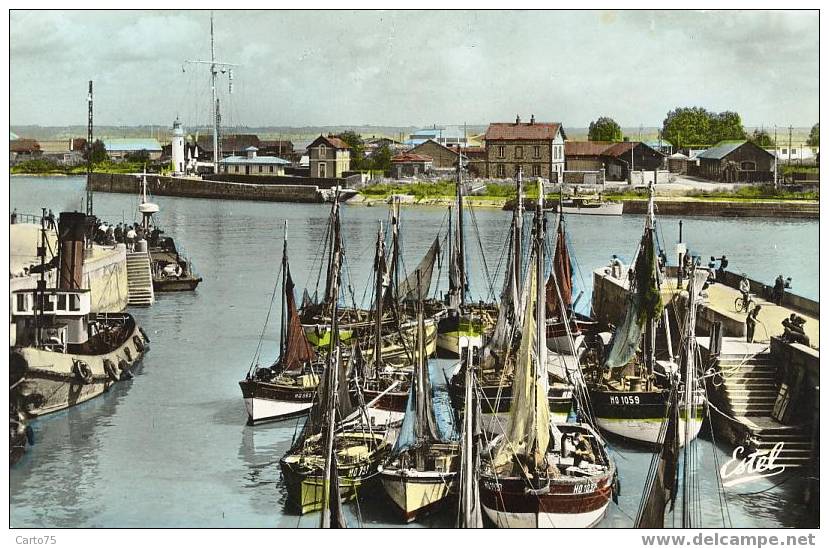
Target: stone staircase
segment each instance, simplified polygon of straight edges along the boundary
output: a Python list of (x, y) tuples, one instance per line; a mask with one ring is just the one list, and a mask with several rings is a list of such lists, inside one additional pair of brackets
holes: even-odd
[(128, 289), (129, 294), (128, 303), (131, 306), (150, 306), (154, 301), (154, 294), (152, 282), (151, 267), (150, 258), (148, 252), (131, 252), (127, 254), (127, 267)]
[(721, 353), (717, 366), (722, 374), (723, 383), (720, 389), (721, 402), (725, 410), (747, 430), (749, 444), (754, 450), (771, 451), (779, 441), (783, 443), (780, 454), (776, 457), (776, 462), (790, 468), (808, 465), (810, 461), (811, 445), (811, 435), (807, 428), (799, 425), (789, 426), (779, 422), (772, 416), (780, 387), (777, 378), (777, 366), (771, 359), (768, 346), (757, 352), (748, 354), (742, 353)]

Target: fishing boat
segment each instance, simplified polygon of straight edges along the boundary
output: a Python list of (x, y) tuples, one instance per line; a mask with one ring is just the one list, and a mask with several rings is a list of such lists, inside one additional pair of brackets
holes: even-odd
[(623, 214), (623, 208), (624, 204), (620, 202), (605, 201), (600, 194), (598, 195), (574, 195), (568, 199), (560, 201), (558, 205), (558, 211), (562, 213), (580, 215), (618, 216)]
[[(342, 279), (334, 280), (335, 276), (341, 276), (341, 269), (336, 265), (342, 265), (345, 260), (345, 243), (342, 238), (340, 213), (341, 203), (336, 193), (332, 204), (323, 254), (328, 260), (320, 260), (320, 273), (317, 284), (322, 277), (322, 270), (325, 269), (325, 286), (322, 297), (318, 298), (318, 286), (311, 297), (307, 290), (303, 296), (300, 317), (309, 342), (315, 347), (325, 347), (329, 345), (331, 337), (330, 327), (331, 319), (328, 315), (333, 300), (341, 297), (333, 292), (333, 287), (343, 287)], [(397, 314), (384, 314), (382, 318), (382, 333), (385, 363), (411, 367), (412, 353), (407, 350), (414, 346), (416, 322), (400, 308)], [(349, 285), (345, 293), (352, 298), (351, 306), (338, 307), (339, 340), (348, 344), (376, 336), (374, 310), (359, 308), (353, 300), (354, 291)], [(426, 322), (427, 350), (434, 354), (439, 310)], [(405, 280), (395, 294), (389, 291), (387, 300), (394, 300), (392, 294), (407, 295)], [(374, 345), (363, 345), (366, 359), (373, 359)], [(394, 252), (391, 267), (397, 264), (397, 237), (393, 239)], [(389, 269), (389, 278), (395, 280), (397, 275), (394, 270)], [(434, 259), (428, 264), (430, 278), (434, 263)], [(385, 309), (391, 310), (390, 304)]]
[(246, 376), (239, 384), (243, 395), (248, 416), (248, 425), (270, 420), (283, 419), (307, 413), (313, 403), (325, 364), (325, 358), (313, 348), (307, 340), (299, 318), (288, 256), (287, 221), (284, 232), (282, 262), (280, 270), (282, 274), (280, 342), (280, 352), (276, 361), (268, 367), (260, 367), (259, 361), (262, 342), (261, 337), (256, 353)]
[(469, 287), (466, 260), (464, 226), (464, 204), (463, 155), (459, 154), (456, 172), (456, 201), (454, 212), (456, 216), (454, 227), (452, 222), (453, 212), (450, 207), (449, 248), (449, 286), (445, 299), (448, 314), (438, 323), (437, 347), (440, 353), (447, 357), (460, 357), (461, 343), (470, 348), (481, 348), (485, 342), (485, 338), (494, 330), (497, 311), (494, 304), (481, 302), (473, 303), (468, 297)]
[(117, 383), (132, 378), (132, 372), (149, 348), (149, 340), (129, 313), (91, 313), (91, 290), (83, 288), (83, 259), (87, 217), (83, 213), (63, 212), (59, 221), (59, 266), (57, 287), (47, 289), (45, 280), (46, 232), (45, 221), (41, 227), (41, 240), (37, 255), (41, 257), (40, 277), (35, 289), (16, 290), (11, 293), (11, 323), (10, 370), (14, 370), (19, 379), (14, 396), (18, 409), (26, 419), (62, 410), (89, 400), (106, 392)]
[(418, 312), (418, 349), (403, 422), (389, 461), (378, 468), (383, 488), (406, 522), (414, 521), (418, 516), (435, 508), (448, 497), (457, 474), (458, 456), (458, 435), (454, 426), (453, 410), (447, 392), (434, 386), (425, 350), (424, 314), (421, 306)]
[[(522, 312), (520, 301), (527, 298), (523, 293), (522, 273), (524, 269), (523, 214), (523, 188), (520, 168), (517, 177), (518, 202), (513, 214), (509, 237), (510, 246), (508, 250), (504, 280), (495, 328), (483, 349), (475, 354), (479, 367), (478, 381), (480, 393), (481, 421), (483, 429), (490, 434), (502, 433), (508, 417), (513, 397), (512, 386), (516, 361), (515, 342), (520, 334)], [(552, 420), (565, 421), (571, 411), (573, 394), (562, 360), (566, 358), (569, 365), (574, 359), (551, 352), (547, 355), (549, 376), (548, 383), (548, 399)], [(462, 410), (465, 377), (459, 363), (451, 379), (450, 388), (456, 406)], [(551, 278), (546, 291), (555, 293), (555, 279)]]
[[(668, 318), (662, 300), (661, 287), (662, 281), (657, 262), (653, 193), (652, 186), (644, 230), (637, 253), (627, 295), (625, 320), (616, 328), (608, 352), (602, 346), (584, 356), (606, 356), (603, 363), (585, 362), (588, 391), (598, 424), (602, 430), (632, 441), (655, 444), (662, 429), (672, 385), (679, 380), (678, 367), (672, 356)], [(700, 386), (693, 391), (695, 415), (690, 417), (681, 416), (679, 426), (682, 440), (687, 427), (693, 440), (701, 428), (704, 391)], [(656, 344), (657, 326), (661, 322), (665, 331), (668, 355), (666, 360), (656, 360)]]
[[(341, 347), (338, 338), (338, 300), (334, 299), (331, 305), (332, 333), (328, 356), (329, 360), (323, 382), (319, 384), (316, 398), (302, 431), (280, 463), (289, 503), (302, 514), (323, 509), (330, 499), (330, 483), (333, 472), (327, 473), (326, 467), (336, 466), (337, 483), (342, 501), (356, 498), (360, 489), (374, 478), (378, 466), (384, 461), (390, 449), (386, 430), (372, 426), (362, 405), (355, 410), (350, 394), (346, 364), (341, 355)], [(338, 282), (339, 274), (335, 272), (334, 293), (339, 294)]]
[(516, 364), (509, 420), (504, 432), (490, 441), (483, 453), (480, 472), (480, 499), (484, 512), (496, 526), (509, 528), (562, 527), (580, 528), (594, 526), (604, 517), (613, 492), (615, 465), (606, 452), (601, 439), (587, 423), (552, 423), (546, 398), (547, 388), (545, 322), (544, 253), (542, 210), (543, 191), (536, 212), (536, 226), (524, 301), (518, 362)]
[(172, 237), (162, 236), (163, 232), (155, 224), (153, 215), (160, 211), (159, 205), (148, 200), (146, 173), (142, 177), (142, 188), (138, 210), (142, 217), (142, 228), (147, 240), (148, 250), (150, 256), (153, 287), (154, 292), (166, 292), (193, 291), (203, 279), (194, 272), (191, 261), (187, 258), (180, 254)]

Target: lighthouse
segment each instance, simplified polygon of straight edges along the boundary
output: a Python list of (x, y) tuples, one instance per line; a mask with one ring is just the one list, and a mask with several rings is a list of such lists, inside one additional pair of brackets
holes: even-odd
[(180, 122), (177, 117), (173, 124), (173, 135), (171, 145), (172, 169), (175, 175), (182, 175), (185, 171), (185, 160), (184, 133)]

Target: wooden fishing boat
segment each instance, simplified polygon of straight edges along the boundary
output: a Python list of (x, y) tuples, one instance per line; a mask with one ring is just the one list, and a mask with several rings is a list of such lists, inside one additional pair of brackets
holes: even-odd
[[(598, 425), (602, 430), (629, 440), (650, 444), (658, 443), (659, 434), (662, 429), (672, 387), (681, 377), (673, 357), (669, 355), (667, 360), (656, 360), (656, 331), (661, 320), (665, 330), (670, 354), (670, 334), (661, 294), (661, 273), (657, 264), (653, 191), (652, 186), (644, 230), (638, 250), (628, 295), (625, 319), (614, 333), (609, 351), (600, 348), (589, 356), (606, 356), (603, 363), (585, 363), (588, 390)], [(704, 391), (700, 386), (692, 392), (695, 414), (691, 416), (680, 415), (680, 431), (684, 433), (687, 428), (693, 440), (701, 428), (705, 398)]]
[[(291, 448), (280, 461), (283, 479), (287, 488), (289, 504), (303, 513), (318, 510), (325, 510), (330, 503), (331, 489), (330, 481), (336, 474), (339, 500), (349, 500), (357, 496), (359, 490), (376, 476), (377, 467), (387, 457), (390, 447), (385, 429), (374, 428), (367, 420), (364, 405), (354, 406), (350, 394), (345, 360), (341, 358), (341, 348), (337, 337), (338, 299), (331, 302), (332, 331), (333, 335), (328, 354), (328, 363), (323, 381), (319, 384), (316, 398), (302, 431)], [(334, 294), (338, 294), (339, 273), (335, 271)]]
[(513, 383), (513, 396), (508, 423), (504, 433), (491, 441), (481, 460), (480, 477), (480, 499), (484, 512), (497, 527), (590, 527), (596, 525), (605, 514), (612, 495), (616, 470), (599, 437), (587, 423), (551, 423), (548, 405), (543, 396), (547, 393), (545, 300), (546, 294), (543, 283), (544, 263), (543, 212), (540, 197), (536, 212), (536, 224), (522, 319), (520, 344)]
[[(60, 267), (57, 288), (47, 288), (43, 268), (35, 289), (16, 290), (11, 293), (11, 322), (10, 367), (17, 371), (20, 379), (15, 395), (19, 408), (26, 418), (52, 413), (85, 402), (106, 392), (116, 383), (132, 378), (132, 372), (149, 348), (149, 340), (130, 314), (122, 313), (91, 313), (91, 291), (82, 288), (83, 251), (87, 216), (81, 213), (61, 213), (60, 218)], [(46, 253), (46, 230), (44, 225), (38, 252), (44, 265)]]
[(423, 349), (425, 336), (423, 325), (423, 311), (421, 307), (418, 314), (418, 346), (421, 350), (416, 360), (403, 422), (389, 461), (378, 468), (383, 488), (406, 522), (413, 521), (420, 515), (435, 508), (448, 497), (457, 473), (458, 459), (458, 435), (453, 422), (454, 413), (445, 390), (436, 390), (433, 386), (428, 363)]
[(248, 415), (248, 425), (270, 420), (283, 419), (307, 413), (314, 401), (321, 375), (325, 367), (325, 360), (308, 342), (300, 322), (294, 294), (294, 283), (291, 276), (287, 248), (287, 221), (283, 240), (282, 277), (282, 320), (280, 328), (280, 355), (270, 367), (260, 367), (257, 361), (259, 356), (258, 351), (245, 378), (239, 383)]
[(497, 309), (494, 303), (474, 303), (469, 300), (468, 291), (469, 287), (465, 251), (464, 212), (463, 154), (460, 154), (456, 171), (456, 192), (457, 200), (455, 209), (456, 223), (452, 223), (453, 212), (450, 207), (449, 248), (449, 286), (445, 299), (448, 314), (439, 322), (437, 345), (439, 353), (445, 357), (459, 357), (463, 346), (471, 348), (481, 348), (494, 328)]
[(600, 195), (576, 195), (568, 199), (559, 202), (558, 210), (562, 213), (582, 215), (618, 216), (623, 214), (624, 204), (621, 202), (604, 201)]

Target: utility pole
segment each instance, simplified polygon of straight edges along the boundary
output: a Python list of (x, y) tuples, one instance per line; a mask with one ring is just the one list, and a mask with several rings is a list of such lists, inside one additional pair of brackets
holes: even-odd
[(774, 172), (773, 176), (774, 186), (776, 190), (778, 187), (778, 175), (777, 170), (778, 172), (777, 166), (778, 158), (777, 135), (777, 128), (775, 124), (774, 129), (774, 164), (773, 168)]
[(791, 158), (792, 136), (792, 127), (790, 124), (789, 129), (789, 131), (788, 136), (789, 134), (788, 147), (788, 156), (787, 165), (790, 166), (791, 164)]
[(217, 61), (215, 57), (215, 45), (213, 19), (213, 15), (211, 11), (210, 26), (211, 48), (211, 56), (210, 61), (192, 60), (186, 60), (185, 64), (189, 63), (194, 64), (204, 64), (210, 66), (212, 99), (211, 104), (215, 106), (213, 117), (213, 153), (214, 173), (218, 173), (219, 153), (219, 126), (220, 122), (219, 101), (217, 94), (216, 81), (219, 71), (223, 74), (228, 73), (229, 79), (229, 90), (232, 94), (233, 76), (231, 67), (240, 66), (235, 64)]
[(86, 213), (87, 217), (93, 216), (93, 193), (91, 185), (92, 164), (93, 124), (93, 80), (88, 81), (88, 111), (87, 152), (87, 167), (86, 196)]

